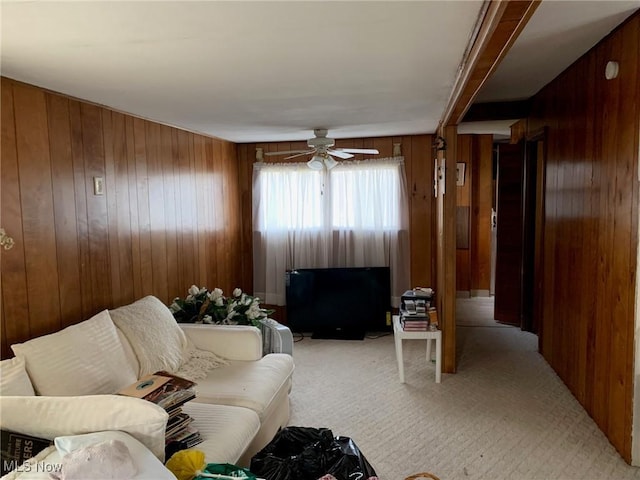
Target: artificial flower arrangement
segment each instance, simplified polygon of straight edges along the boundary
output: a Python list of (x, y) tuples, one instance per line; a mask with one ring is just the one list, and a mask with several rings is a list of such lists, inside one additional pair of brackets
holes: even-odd
[(242, 292), (241, 288), (235, 288), (231, 297), (224, 297), (222, 289), (216, 288), (211, 291), (204, 287), (193, 285), (188, 289), (188, 295), (183, 299), (176, 297), (169, 308), (177, 322), (184, 323), (197, 323), (231, 325), (252, 325), (258, 327), (261, 320), (266, 318), (275, 311), (259, 307), (260, 299)]

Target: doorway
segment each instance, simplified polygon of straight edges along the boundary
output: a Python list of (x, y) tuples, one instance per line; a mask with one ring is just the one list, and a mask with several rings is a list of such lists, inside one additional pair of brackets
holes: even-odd
[(544, 214), (545, 150), (544, 131), (514, 144), (497, 144), (497, 224), (496, 239), (495, 304), (494, 317), (499, 322), (520, 327), (523, 330), (539, 334), (541, 326), (543, 248)]

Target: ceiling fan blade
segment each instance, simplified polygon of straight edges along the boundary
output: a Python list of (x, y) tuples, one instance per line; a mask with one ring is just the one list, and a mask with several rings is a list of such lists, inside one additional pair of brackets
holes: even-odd
[(311, 154), (315, 152), (315, 150), (310, 150), (308, 151), (301, 151), (301, 152), (294, 155), (289, 156), (285, 157), (285, 160), (288, 159), (296, 158), (302, 156)]
[(264, 153), (265, 156), (283, 155), (296, 154), (301, 153), (299, 154), (306, 153), (310, 153), (314, 151), (315, 150), (292, 150), (288, 151), (267, 152)]
[(341, 148), (340, 150), (344, 152), (350, 153), (371, 154), (379, 154), (379, 151), (376, 149), (368, 149), (348, 148)]
[(348, 159), (353, 157), (355, 156), (351, 154), (344, 151), (338, 150), (328, 150), (328, 153), (332, 155), (336, 156), (342, 159)]

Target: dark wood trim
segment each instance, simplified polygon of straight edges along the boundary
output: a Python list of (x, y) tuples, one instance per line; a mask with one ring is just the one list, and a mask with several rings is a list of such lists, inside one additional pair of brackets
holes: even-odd
[(445, 191), (443, 196), (441, 189), (438, 193), (436, 209), (437, 279), (436, 290), (437, 302), (443, 335), (443, 373), (455, 373), (457, 368), (456, 357), (456, 213), (457, 194), (456, 187), (457, 135), (457, 127), (453, 126), (439, 129), (439, 134), (446, 140), (446, 150), (437, 150), (437, 159), (441, 165), (444, 160), (445, 168)]
[(480, 23), (477, 36), (471, 38), (470, 43), (461, 65), (460, 72), (457, 78), (446, 108), (440, 120), (440, 126), (459, 125), (477, 94), (511, 47), (540, 3), (540, 0), (505, 0), (486, 2), (487, 7), (482, 9)]

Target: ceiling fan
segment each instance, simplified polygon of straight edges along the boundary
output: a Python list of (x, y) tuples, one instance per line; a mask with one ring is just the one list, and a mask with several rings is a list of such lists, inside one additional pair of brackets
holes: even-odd
[(332, 156), (332, 155), (341, 159), (348, 159), (353, 157), (355, 153), (366, 154), (379, 154), (378, 149), (340, 148), (332, 148), (335, 143), (333, 138), (327, 138), (327, 129), (314, 129), (315, 137), (308, 140), (307, 143), (309, 150), (296, 150), (264, 153), (265, 156), (282, 155), (290, 155), (284, 158), (289, 159), (301, 156), (310, 155), (314, 156), (306, 163), (312, 170), (321, 170), (326, 166), (327, 170), (335, 167), (338, 163)]

